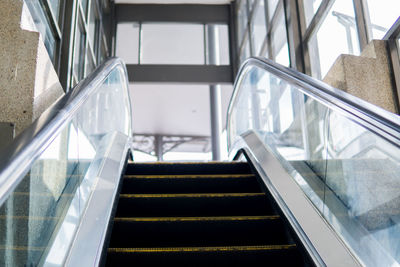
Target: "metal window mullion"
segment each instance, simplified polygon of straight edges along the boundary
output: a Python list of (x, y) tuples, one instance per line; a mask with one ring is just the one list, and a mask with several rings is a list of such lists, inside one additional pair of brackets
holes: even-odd
[[(274, 49), (273, 49), (275, 46), (273, 41), (272, 38), (278, 26), (279, 12), (281, 12), (285, 13), (283, 0), (279, 0), (278, 4), (275, 9), (273, 16), (270, 22), (270, 27), (268, 32), (267, 33), (267, 37), (269, 41), (268, 48), (269, 53), (269, 57), (271, 60), (275, 60), (275, 56), (277, 56), (273, 53), (274, 51)], [(285, 23), (286, 25), (286, 22), (284, 18)], [(285, 29), (286, 31), (286, 27), (285, 25)]]
[(278, 5), (276, 7), (273, 15), (270, 22), (270, 30), (269, 32), (271, 33), (276, 30), (275, 29), (277, 26), (277, 24), (279, 13), (280, 12), (284, 9), (283, 2), (283, 0), (280, 0), (278, 3)]
[(400, 17), (399, 17), (387, 32), (383, 38), (382, 38), (383, 40), (396, 39), (400, 37)]
[(250, 56), (254, 55), (253, 54), (253, 43), (251, 37), (251, 23), (252, 17), (254, 13), (254, 10), (251, 10), (251, 8), (249, 2), (251, 0), (246, 0), (246, 9), (247, 17), (246, 26), (245, 35), (247, 32), (249, 45), (250, 51)]
[[(91, 56), (92, 61), (96, 67), (97, 61), (96, 55), (94, 49), (91, 44), (87, 39), (86, 46), (87, 44), (86, 51), (89, 51), (89, 53)], [(88, 39), (90, 38), (85, 38)]]
[(250, 32), (249, 31), (250, 36), (249, 36), (251, 41), (250, 43), (251, 55), (253, 56), (257, 56), (259, 55), (255, 53), (258, 51), (255, 51), (255, 44), (253, 38), (253, 28), (252, 26), (254, 22), (255, 18), (256, 11), (260, 8), (261, 4), (261, 1), (264, 1), (262, 0), (255, 0), (252, 9), (251, 16), (249, 20), (249, 24)]
[(55, 33), (58, 40), (61, 40), (62, 33), (57, 20), (52, 9), (51, 8), (49, 3), (48, 0), (42, 0), (40, 2), (45, 10), (49, 18), (49, 22), (53, 32)]
[(332, 6), (334, 4), (335, 0), (323, 0), (323, 1), (320, 5), (316, 13), (307, 28), (303, 36), (302, 37), (303, 42), (307, 43), (313, 34), (318, 31), (318, 30), (321, 26), (324, 19), (327, 15), (329, 10)]
[(239, 47), (239, 55), (241, 56), (243, 52), (245, 45), (246, 47), (246, 41), (247, 43), (249, 37), (249, 33), (248, 28), (245, 32), (242, 42)]
[(233, 66), (232, 69), (232, 77), (236, 77), (237, 72), (239, 68), (239, 60), (237, 51), (238, 51), (237, 35), (236, 12), (235, 14), (236, 6), (236, 2), (232, 2), (230, 6), (230, 16), (228, 25), (229, 41), (230, 61), (230, 65)]
[(266, 34), (265, 34), (263, 42), (260, 49), (260, 54), (259, 52), (258, 56), (262, 57), (266, 52), (268, 48), (268, 41), (269, 23), (269, 13), (267, 0), (262, 0), (260, 1), (264, 1), (264, 7), (265, 17), (264, 15), (265, 22), (264, 22), (265, 24)]
[(390, 61), (393, 72), (393, 76), (394, 88), (393, 92), (394, 94), (394, 101), (397, 115), (398, 114), (400, 114), (400, 59), (399, 48), (397, 44), (397, 40), (395, 39), (389, 39), (391, 40), (387, 40), (389, 53), (390, 53)]
[[(330, 9), (334, 3), (335, 0), (323, 0), (313, 18), (307, 28), (302, 29), (302, 47), (303, 55), (304, 69), (304, 73), (312, 77), (311, 56), (309, 49), (309, 42), (311, 38), (318, 30), (321, 26)], [(299, 18), (302, 20), (304, 19), (304, 26), (306, 25), (305, 16), (304, 14), (304, 18)], [(300, 6), (299, 8), (304, 8), (304, 6)]]
[(207, 38), (207, 24), (203, 24), (203, 43), (204, 55), (203, 53), (204, 59), (204, 65), (205, 65), (209, 64), (207, 63), (208, 55)]
[(297, 1), (293, 0), (285, 0), (285, 13), (288, 43), (291, 67), (301, 72), (304, 72), (304, 66), (301, 36), (300, 21), (300, 14), (299, 16)]
[(358, 33), (360, 47), (361, 51), (367, 46), (370, 40), (372, 40), (372, 31), (371, 26), (368, 9), (367, 5), (366, 0), (353, 0), (355, 16), (356, 20), (357, 33)]
[(73, 74), (72, 71), (74, 52), (74, 47), (75, 27), (77, 19), (77, 14), (78, 2), (75, 0), (66, 0), (65, 7), (64, 18), (71, 18), (71, 22), (64, 24), (60, 57), (60, 75), (59, 73), (60, 80), (63, 86), (65, 91), (68, 92), (72, 85)]
[(142, 59), (141, 61), (142, 55), (142, 22), (139, 22), (139, 30), (138, 47), (138, 63), (140, 66)]
[[(79, 1), (78, 8), (78, 12), (80, 15), (83, 21), (83, 24), (86, 25), (86, 15), (84, 11), (81, 3), (83, 2), (81, 1)], [(88, 8), (89, 10), (89, 5)]]

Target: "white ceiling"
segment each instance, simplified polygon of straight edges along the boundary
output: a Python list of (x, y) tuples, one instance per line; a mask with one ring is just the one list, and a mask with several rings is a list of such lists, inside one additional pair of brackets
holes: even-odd
[(119, 4), (123, 3), (132, 4), (227, 4), (231, 2), (231, 0), (115, 0), (115, 3)]
[[(134, 132), (138, 134), (184, 135), (189, 136), (210, 136), (210, 116), (209, 93), (209, 86), (205, 85), (181, 84), (133, 83), (130, 85), (133, 108)], [(223, 128), (225, 125), (226, 115), (229, 102), (233, 89), (231, 85), (223, 85), (221, 90), (222, 114), (222, 118)]]

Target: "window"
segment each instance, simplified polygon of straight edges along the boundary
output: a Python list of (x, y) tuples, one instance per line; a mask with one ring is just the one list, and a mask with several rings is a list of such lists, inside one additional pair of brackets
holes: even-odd
[(284, 12), (283, 8), (279, 10), (278, 11), (278, 15), (276, 23), (276, 27), (273, 31), (271, 36), (272, 40), (272, 58), (277, 62), (285, 66), (289, 66), (290, 62), (287, 37), (286, 28), (286, 26)]
[(263, 44), (266, 37), (267, 29), (265, 13), (265, 8), (264, 1), (259, 1), (254, 13), (253, 18), (251, 25), (251, 31), (254, 48), (254, 51), (256, 56), (260, 55), (261, 49)]
[(366, 0), (367, 7), (369, 19), (369, 23), (368, 27), (372, 34), (372, 39), (382, 39), (386, 33), (399, 17), (400, 13), (399, 7), (400, 9), (399, 0)]
[(145, 64), (205, 64), (204, 57), (204, 29), (203, 25), (199, 24), (171, 23), (142, 23), (140, 63)]
[(322, 2), (322, 0), (304, 0), (304, 10), (306, 22), (307, 26), (308, 26), (313, 18)]
[(320, 79), (324, 77), (334, 62), (340, 54), (348, 54), (359, 55), (360, 49), (358, 35), (355, 20), (354, 9), (352, 1), (344, 0), (336, 0), (332, 7), (328, 11), (326, 16), (322, 22), (320, 29), (311, 38), (308, 45), (311, 57), (311, 63), (312, 75)]

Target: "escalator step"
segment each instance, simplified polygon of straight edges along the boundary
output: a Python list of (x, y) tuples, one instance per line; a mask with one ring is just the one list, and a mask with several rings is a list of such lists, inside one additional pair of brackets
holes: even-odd
[(260, 187), (254, 175), (250, 174), (210, 175), (203, 175), (126, 175), (124, 178), (124, 182), (121, 194), (131, 193), (129, 194), (142, 193), (225, 193), (248, 192), (261, 192)]
[(164, 247), (187, 246), (217, 246), (240, 245), (260, 245), (265, 244), (265, 240), (268, 240), (269, 244), (286, 244), (289, 242), (285, 235), (285, 230), (282, 222), (279, 216), (228, 216), (226, 217), (196, 217), (140, 218), (117, 218), (114, 220), (113, 233), (110, 246), (115, 247)]
[(116, 214), (116, 217), (153, 217), (208, 216), (239, 216), (244, 215), (248, 216), (263, 215), (273, 215), (275, 214), (265, 194), (261, 193), (194, 193), (190, 194), (121, 194)]
[(149, 174), (153, 175), (180, 174), (247, 174), (251, 173), (250, 167), (247, 163), (235, 162), (210, 162), (208, 163), (200, 162), (198, 163), (138, 163), (128, 164), (126, 174), (145, 175)]
[(188, 266), (243, 266), (258, 265), (263, 264), (273, 266), (303, 266), (302, 260), (298, 251), (296, 245), (265, 245), (261, 246), (243, 246), (211, 247), (183, 247), (161, 248), (108, 248), (107, 266), (120, 266), (129, 263), (134, 263), (139, 266), (157, 266), (161, 265)]

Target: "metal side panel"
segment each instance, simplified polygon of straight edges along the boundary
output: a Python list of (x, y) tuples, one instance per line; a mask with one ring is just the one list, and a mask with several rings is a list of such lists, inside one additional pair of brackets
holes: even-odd
[(317, 266), (362, 266), (334, 231), (322, 217), (318, 211), (303, 192), (296, 182), (283, 167), (279, 161), (263, 143), (255, 132), (251, 131), (241, 135), (243, 139), (236, 143), (235, 149), (230, 150), (233, 152), (243, 148), (247, 155), (280, 207), (286, 217)]

